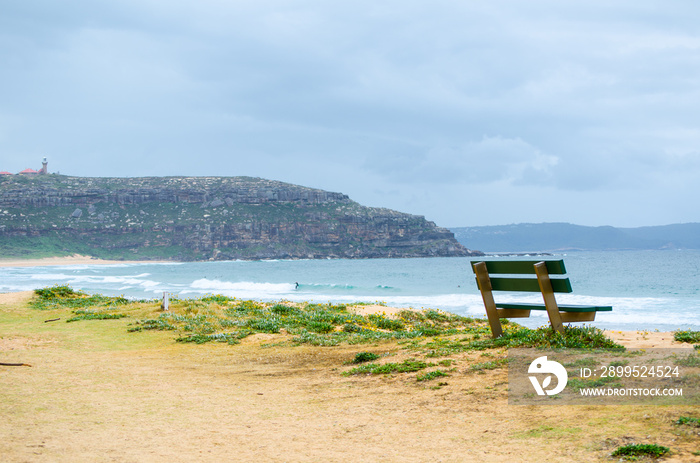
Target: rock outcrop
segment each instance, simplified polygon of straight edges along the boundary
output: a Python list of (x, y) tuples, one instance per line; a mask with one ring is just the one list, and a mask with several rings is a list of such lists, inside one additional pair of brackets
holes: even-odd
[(257, 178), (237, 177), (89, 178), (46, 175), (37, 177), (6, 176), (0, 180), (0, 238), (9, 243), (21, 243), (69, 252), (80, 252), (102, 257), (137, 259), (210, 260), (294, 258), (353, 258), (463, 256), (480, 254), (460, 245), (449, 230), (438, 227), (424, 218), (386, 209), (363, 207), (342, 194)]

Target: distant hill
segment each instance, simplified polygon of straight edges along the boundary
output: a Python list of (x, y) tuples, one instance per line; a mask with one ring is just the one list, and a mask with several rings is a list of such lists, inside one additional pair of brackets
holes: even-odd
[(381, 208), (366, 207), (351, 200), (345, 195), (266, 179), (245, 177), (189, 177), (91, 178), (47, 174), (43, 175), (0, 175), (0, 257), (40, 257), (75, 253), (111, 259), (166, 259), (182, 261), (201, 260), (260, 259), (466, 256), (474, 254), (458, 243), (451, 232), (422, 217)]
[(675, 224), (671, 225), (634, 228), (617, 228), (609, 226), (593, 227), (583, 226), (566, 223), (542, 223), (538, 224), (525, 223), (499, 226), (461, 227), (451, 229), (458, 241), (468, 247), (486, 252), (539, 252), (581, 250), (630, 250), (653, 249), (700, 249), (700, 223)]

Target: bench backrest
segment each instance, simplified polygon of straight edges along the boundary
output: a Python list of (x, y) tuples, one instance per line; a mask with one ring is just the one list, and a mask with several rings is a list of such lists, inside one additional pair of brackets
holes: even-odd
[[(490, 261), (476, 260), (471, 262), (473, 272), (476, 273), (474, 265), (480, 262), (485, 262), (487, 267), (492, 288), (491, 289), (495, 291), (537, 292), (541, 291), (535, 271), (534, 265), (540, 262), (545, 262), (549, 275), (565, 275), (566, 271), (563, 260), (535, 261)], [(552, 290), (558, 293), (571, 293), (572, 289), (570, 281), (568, 277), (560, 277), (556, 278), (551, 278)], [(495, 277), (490, 275), (520, 275), (516, 277), (511, 276)], [(477, 277), (477, 285), (480, 284)]]

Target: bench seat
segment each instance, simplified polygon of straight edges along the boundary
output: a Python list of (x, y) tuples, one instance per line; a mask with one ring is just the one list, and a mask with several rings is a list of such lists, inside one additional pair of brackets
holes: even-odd
[[(577, 305), (572, 305), (558, 304), (559, 310), (563, 312), (585, 312), (608, 311), (612, 311), (612, 306), (599, 306)], [(542, 304), (512, 303), (496, 303), (497, 308), (505, 309), (546, 310), (546, 306)]]

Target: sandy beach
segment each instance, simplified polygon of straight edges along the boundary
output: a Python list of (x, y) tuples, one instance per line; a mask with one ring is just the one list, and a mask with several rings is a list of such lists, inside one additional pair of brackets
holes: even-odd
[(98, 258), (76, 254), (71, 256), (42, 258), (38, 259), (0, 259), (0, 267), (27, 267), (50, 266), (77, 265), (111, 265), (118, 264), (145, 263), (166, 262), (164, 261), (147, 260), (137, 261), (113, 260), (98, 259)]
[[(26, 307), (32, 292), (0, 294), (0, 362), (28, 364), (32, 367), (0, 367), (0, 415), (0, 453), (6, 462), (96, 462), (227, 461), (350, 462), (387, 461), (391, 462), (610, 461), (609, 455), (617, 446), (630, 443), (655, 443), (671, 447), (674, 453), (663, 461), (699, 461), (697, 428), (681, 429), (672, 423), (680, 416), (698, 416), (700, 409), (694, 406), (508, 406), (507, 369), (473, 371), (469, 365), (505, 355), (502, 349), (451, 355), (452, 371), (441, 386), (416, 381), (416, 374), (344, 376), (355, 353), (368, 350), (399, 362), (416, 355), (398, 341), (327, 347), (285, 344), (285, 334), (257, 334), (236, 345), (174, 343), (172, 332), (127, 333), (128, 320), (88, 321), (79, 323), (45, 322), (57, 315)], [(609, 334), (626, 346), (663, 347), (691, 347), (673, 341), (673, 333), (613, 332)], [(394, 310), (383, 306), (359, 306), (354, 309), (367, 313)]]

